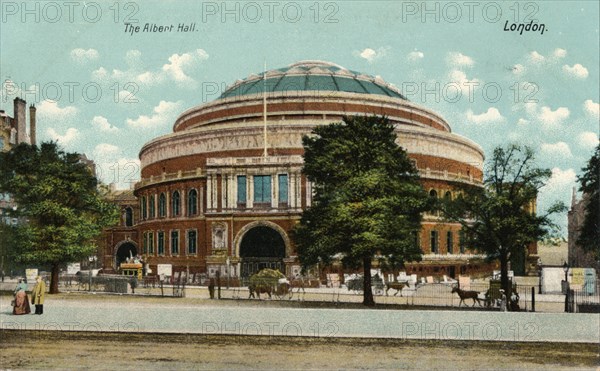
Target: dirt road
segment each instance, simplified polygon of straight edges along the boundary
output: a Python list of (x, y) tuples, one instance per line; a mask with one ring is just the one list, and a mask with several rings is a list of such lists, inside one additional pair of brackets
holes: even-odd
[(483, 369), (492, 370), (550, 370), (554, 369), (595, 370), (600, 364), (597, 344), (506, 343), (492, 342), (378, 340), (361, 339), (285, 338), (270, 337), (144, 334), (60, 332), (20, 332), (3, 330), (0, 339), (0, 369), (82, 369), (96, 370), (134, 369), (151, 370), (178, 369), (370, 369), (459, 370)]

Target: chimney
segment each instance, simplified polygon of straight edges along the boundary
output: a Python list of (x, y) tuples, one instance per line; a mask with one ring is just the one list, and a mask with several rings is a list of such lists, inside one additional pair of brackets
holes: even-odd
[(26, 101), (18, 97), (14, 99), (14, 115), (15, 125), (17, 133), (16, 144), (19, 144), (24, 142), (28, 142), (28, 139), (26, 130), (25, 109), (26, 105)]
[(34, 104), (33, 104), (29, 106), (30, 120), (30, 137), (31, 145), (36, 145), (36, 108)]

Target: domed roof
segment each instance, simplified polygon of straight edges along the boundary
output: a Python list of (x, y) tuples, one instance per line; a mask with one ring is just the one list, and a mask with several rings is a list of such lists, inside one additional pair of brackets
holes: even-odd
[(239, 80), (224, 91), (220, 98), (222, 99), (246, 95), (262, 94), (266, 89), (267, 93), (293, 91), (334, 91), (364, 94), (373, 94), (387, 96), (406, 100), (399, 90), (379, 77), (375, 77), (346, 69), (336, 64), (329, 62), (310, 60), (295, 63), (286, 67), (267, 71), (265, 80), (265, 73), (252, 74), (243, 80)]

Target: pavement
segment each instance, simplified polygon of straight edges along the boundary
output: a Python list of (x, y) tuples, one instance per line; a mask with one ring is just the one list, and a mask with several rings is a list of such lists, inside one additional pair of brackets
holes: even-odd
[(406, 310), (307, 308), (300, 304), (294, 307), (286, 306), (277, 307), (275, 302), (247, 300), (215, 300), (180, 298), (156, 298), (79, 294), (62, 294), (58, 296), (48, 296), (43, 315), (29, 315), (15, 316), (11, 314), (10, 295), (0, 297), (0, 329), (30, 330), (153, 333), (178, 333), (238, 335), (377, 338), (455, 340), (478, 340), (515, 342), (565, 342), (598, 343), (600, 338), (600, 316), (595, 314), (506, 312), (474, 310), (465, 311), (449, 310)]

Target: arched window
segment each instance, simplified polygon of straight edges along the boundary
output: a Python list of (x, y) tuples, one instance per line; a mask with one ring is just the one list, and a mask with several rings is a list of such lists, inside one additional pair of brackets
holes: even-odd
[(444, 197), (446, 201), (450, 201), (452, 199), (452, 195), (450, 191), (446, 191)]
[(155, 196), (153, 195), (151, 195), (149, 201), (149, 218), (154, 218), (155, 216)]
[(189, 191), (188, 196), (188, 204), (187, 206), (188, 216), (196, 215), (198, 211), (197, 204), (197, 190), (193, 189)]
[(158, 211), (159, 209), (159, 217), (165, 217), (166, 215), (166, 197), (164, 193), (161, 193), (159, 196)]
[(125, 226), (129, 227), (133, 226), (133, 211), (131, 207), (127, 207), (125, 210)]
[(174, 191), (172, 195), (172, 216), (179, 216), (180, 212), (181, 204), (180, 195), (178, 191)]
[(433, 189), (431, 189), (429, 193), (429, 196), (433, 198), (437, 198), (437, 191)]

